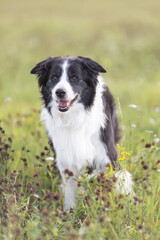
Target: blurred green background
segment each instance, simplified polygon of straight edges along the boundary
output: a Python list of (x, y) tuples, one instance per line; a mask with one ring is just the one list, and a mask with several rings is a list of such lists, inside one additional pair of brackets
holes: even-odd
[[(15, 239), (71, 239), (75, 236), (82, 236), (73, 239), (93, 239), (92, 235), (97, 239), (129, 239), (159, 239), (160, 223), (160, 210), (159, 206), (160, 184), (159, 166), (160, 152), (160, 17), (160, 0), (98, 0), (57, 0), (0, 0), (0, 125), (5, 129), (5, 137), (0, 135), (0, 180), (5, 176), (5, 181), (1, 181), (0, 214), (4, 221), (4, 228), (0, 232), (0, 239), (12, 239), (16, 233)], [(135, 193), (140, 199), (139, 203), (129, 201), (119, 196), (118, 201), (114, 192), (104, 192), (107, 200), (103, 204), (100, 197), (97, 202), (95, 192), (102, 187), (98, 184), (88, 183), (88, 179), (84, 176), (81, 184), (86, 187), (84, 194), (78, 200), (80, 204), (78, 209), (70, 215), (67, 221), (63, 221), (63, 210), (59, 208), (56, 202), (49, 199), (45, 201), (45, 194), (49, 191), (56, 192), (61, 187), (57, 186), (57, 176), (46, 157), (54, 155), (49, 149), (44, 155), (48, 140), (43, 125), (40, 121), (41, 100), (36, 77), (30, 74), (30, 70), (34, 67), (36, 63), (50, 56), (63, 56), (67, 55), (75, 56), (79, 55), (89, 57), (100, 63), (108, 72), (103, 76), (113, 95), (117, 106), (117, 112), (122, 132), (122, 138), (119, 148), (132, 153), (126, 160), (126, 166), (133, 177)], [(5, 202), (9, 201), (12, 194), (18, 198), (9, 210)], [(91, 224), (85, 231), (83, 213), (88, 213), (85, 218), (91, 220)], [(72, 238), (65, 238), (65, 234), (69, 233), (65, 224), (72, 226), (70, 232), (79, 235), (70, 235)], [(105, 214), (103, 209), (108, 200), (111, 205)], [(17, 214), (17, 222), (12, 220), (12, 211)], [(104, 214), (108, 217), (104, 223), (100, 222)], [(83, 201), (90, 194), (90, 203)], [(20, 188), (15, 187), (14, 182), (21, 183)], [(8, 155), (1, 154), (4, 148)], [(36, 173), (40, 173), (39, 177), (35, 177)], [(42, 209), (50, 211), (42, 213)], [(7, 148), (8, 140), (11, 147)], [(13, 175), (17, 177), (13, 182)], [(61, 215), (56, 215), (59, 210)], [(41, 201), (37, 198), (39, 194)], [(29, 207), (33, 200), (33, 205)]]
[[(9, 126), (14, 127), (12, 116), (18, 112), (21, 114), (27, 114), (33, 108), (40, 109), (41, 105), (40, 96), (35, 76), (30, 75), (30, 71), (36, 63), (50, 56), (80, 55), (92, 58), (104, 66), (109, 72), (103, 75), (113, 94), (117, 103), (119, 100), (121, 111), (123, 116), (122, 123), (122, 128), (127, 126), (127, 135), (131, 131), (136, 131), (131, 125), (135, 123), (137, 131), (134, 135), (136, 139), (138, 134), (150, 130), (157, 134), (159, 125), (160, 87), (160, 0), (155, 0), (151, 1), (123, 0), (119, 1), (115, 0), (110, 1), (104, 0), (85, 0), (80, 1), (74, 0), (61, 0), (57, 1), (53, 0), (30, 0), (26, 1), (22, 0), (18, 0), (12, 1), (7, 0), (1, 1), (0, 14), (0, 118), (4, 120), (8, 119), (8, 131), (13, 132)], [(135, 103), (138, 107), (134, 109), (127, 106)], [(122, 118), (119, 107), (117, 108), (120, 120)]]

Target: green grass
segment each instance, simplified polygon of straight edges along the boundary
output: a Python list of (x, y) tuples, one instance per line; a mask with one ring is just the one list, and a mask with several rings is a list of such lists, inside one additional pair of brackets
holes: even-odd
[[(160, 143), (155, 143), (155, 138), (160, 138), (160, 69), (159, 65), (160, 53), (160, 4), (158, 0), (129, 1), (125, 0), (119, 1), (94, 0), (78, 1), (74, 0), (64, 1), (38, 0), (32, 1), (12, 1), (7, 0), (1, 2), (0, 13), (0, 67), (0, 124), (5, 131), (5, 135), (0, 130), (0, 239), (94, 239), (160, 239), (160, 172), (158, 172), (160, 155)], [(114, 191), (114, 179), (112, 174), (107, 177), (103, 176), (88, 180), (85, 172), (79, 184), (83, 187), (83, 193), (77, 197), (77, 207), (72, 214), (67, 214), (62, 208), (64, 199), (61, 192), (59, 175), (53, 162), (44, 160), (53, 154), (49, 147), (44, 127), (39, 120), (41, 102), (36, 80), (34, 76), (30, 75), (30, 71), (36, 63), (48, 57), (58, 55), (88, 56), (99, 62), (107, 69), (109, 73), (102, 75), (114, 96), (117, 106), (117, 113), (122, 127), (122, 139), (119, 145), (132, 153), (125, 163), (133, 175), (133, 179), (135, 183), (135, 191), (137, 198), (133, 199), (120, 195)], [(137, 108), (130, 108), (129, 104), (136, 104)]]

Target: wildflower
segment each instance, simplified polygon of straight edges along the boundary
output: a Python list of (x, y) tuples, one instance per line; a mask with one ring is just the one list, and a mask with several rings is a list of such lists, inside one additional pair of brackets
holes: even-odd
[(124, 208), (123, 204), (119, 203), (121, 204), (118, 204), (118, 209), (123, 209)]
[(123, 161), (127, 159), (126, 157), (122, 157), (124, 158), (119, 158), (119, 161)]
[(117, 179), (114, 175), (112, 180), (114, 181), (112, 182), (115, 182), (117, 181)]
[(44, 196), (44, 200), (51, 199), (52, 197), (52, 193), (48, 191), (46, 191), (46, 194)]
[(159, 143), (160, 142), (160, 138), (155, 138), (154, 141), (155, 143)]
[(60, 195), (57, 193), (56, 192), (53, 196), (53, 199), (57, 201), (60, 199)]
[(4, 103), (11, 102), (12, 102), (12, 98), (10, 97), (8, 97), (4, 99)]
[(44, 150), (48, 151), (49, 150), (47, 146), (46, 147), (45, 145)]
[(151, 130), (146, 130), (145, 132), (149, 134), (152, 134), (154, 132)]
[(77, 184), (78, 187), (82, 186), (81, 185), (81, 181), (78, 181)]
[(155, 124), (155, 119), (151, 118), (149, 118), (149, 121), (151, 124)]
[(100, 194), (100, 189), (97, 189), (96, 191), (96, 195), (99, 196)]
[(104, 168), (108, 170), (109, 168), (110, 167), (106, 167)]
[(54, 158), (52, 157), (48, 157), (44, 160), (48, 161), (51, 160), (49, 161), (54, 161)]
[(132, 198), (136, 201), (134, 202), (142, 203), (142, 200), (140, 199), (136, 196), (135, 196)]
[(124, 151), (120, 153), (124, 155), (125, 153), (126, 155), (126, 151)]
[(34, 193), (33, 196), (37, 198), (38, 200), (42, 200), (41, 199), (39, 195)]
[(43, 152), (41, 152), (41, 156), (44, 156), (46, 154)]
[(57, 183), (57, 185), (61, 185), (62, 184), (62, 180), (58, 180)]
[(90, 195), (86, 195), (85, 198), (86, 201), (89, 201), (91, 199)]
[(147, 170), (148, 169), (148, 165), (144, 164), (143, 167), (144, 170)]
[(68, 169), (65, 169), (64, 173), (65, 171), (66, 175), (67, 173), (69, 177), (73, 176), (74, 175), (73, 172)]
[(37, 172), (36, 172), (33, 177), (35, 177), (33, 178), (39, 177), (39, 173)]
[(111, 187), (107, 187), (106, 191), (107, 189), (107, 192), (111, 192), (112, 188)]
[(160, 112), (160, 108), (157, 106), (156, 108), (155, 106), (155, 110), (154, 108), (155, 112)]
[(49, 215), (49, 211), (47, 209), (43, 209), (45, 210), (42, 210), (43, 215), (48, 216)]
[(102, 222), (100, 223), (104, 222), (105, 216), (103, 215), (99, 217), (99, 222)]
[[(115, 173), (117, 172), (113, 169), (112, 164), (110, 164), (109, 167), (105, 168), (110, 171), (108, 171), (108, 174), (103, 175), (106, 177), (107, 177), (114, 174)], [(101, 180), (101, 182), (102, 182), (102, 181)]]
[(91, 223), (89, 219), (85, 221), (85, 225), (88, 227)]
[(106, 201), (107, 200), (106, 196), (103, 196), (101, 197), (102, 201)]
[(71, 226), (70, 225), (66, 225), (65, 227), (67, 231), (70, 231), (71, 230)]
[(74, 213), (74, 209), (72, 208), (70, 208), (70, 213)]
[(37, 187), (40, 187), (40, 183), (38, 181), (36, 184)]
[(138, 225), (138, 229), (142, 229), (144, 227), (141, 225), (142, 224)]
[(12, 142), (12, 140), (9, 136), (8, 141), (11, 142)]
[(145, 146), (145, 148), (150, 148), (151, 146), (150, 142), (149, 144), (148, 142)]
[(126, 155), (130, 155), (132, 152), (131, 150), (130, 152), (126, 152)]
[(66, 216), (67, 215), (67, 211), (63, 211), (63, 215)]
[(132, 104), (127, 105), (131, 108), (135, 108), (133, 109), (137, 108), (137, 105), (133, 104)]

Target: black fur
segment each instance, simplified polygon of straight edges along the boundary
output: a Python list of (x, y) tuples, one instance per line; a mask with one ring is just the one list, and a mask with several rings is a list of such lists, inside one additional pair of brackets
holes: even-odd
[(106, 124), (105, 128), (101, 128), (101, 137), (102, 141), (106, 144), (108, 150), (108, 154), (112, 163), (112, 164), (115, 169), (116, 165), (117, 155), (116, 144), (120, 139), (120, 133), (118, 120), (116, 116), (115, 109), (115, 103), (113, 98), (107, 86), (106, 86), (104, 90), (102, 98), (103, 98), (103, 104), (104, 110), (106, 117)]
[(78, 58), (82, 60), (82, 64), (84, 65), (90, 70), (95, 73), (99, 73), (100, 72), (105, 73), (106, 71), (100, 64), (92, 60), (92, 59), (80, 56)]

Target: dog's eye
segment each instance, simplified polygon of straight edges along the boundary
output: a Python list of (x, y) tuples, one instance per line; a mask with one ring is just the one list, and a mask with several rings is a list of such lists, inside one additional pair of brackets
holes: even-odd
[(58, 79), (57, 76), (55, 76), (51, 79), (54, 81)]
[(77, 76), (74, 76), (70, 79), (74, 81), (78, 80), (78, 77)]

